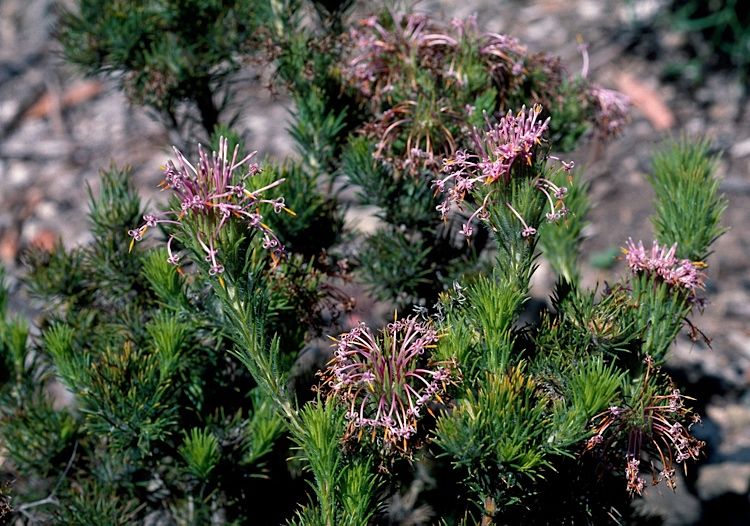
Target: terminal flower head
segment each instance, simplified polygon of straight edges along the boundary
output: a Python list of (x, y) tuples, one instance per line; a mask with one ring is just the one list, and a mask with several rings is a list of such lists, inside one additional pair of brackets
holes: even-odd
[(442, 402), (442, 396), (456, 376), (455, 366), (448, 363), (431, 363), (425, 353), (435, 346), (439, 338), (436, 330), (427, 322), (412, 316), (388, 324), (377, 336), (363, 323), (338, 338), (333, 358), (323, 373), (323, 385), (332, 397), (338, 398), (348, 406), (346, 417), (348, 421), (347, 437), (360, 437), (366, 433), (389, 449), (394, 448), (405, 452), (408, 441), (417, 433), (417, 423), (434, 402)]
[[(494, 190), (508, 185), (516, 173), (516, 168), (531, 166), (536, 158), (550, 119), (540, 120), (542, 109), (539, 104), (527, 111), (525, 106), (516, 114), (509, 112), (495, 125), (481, 133), (475, 129), (474, 134), (475, 151), (458, 150), (451, 158), (444, 160), (442, 171), (447, 175), (432, 182), (437, 191), (446, 195), (445, 200), (436, 208), (445, 220), (453, 208), (462, 209), (467, 195), (480, 188), (488, 189), (481, 204), (475, 209), (460, 232), (467, 237), (473, 233), (472, 221), (486, 219), (488, 215), (487, 207)], [(568, 190), (544, 178), (537, 178), (534, 183), (536, 188), (546, 196), (550, 208), (546, 216), (549, 222), (554, 222), (565, 216), (567, 210), (562, 203)], [(518, 219), (522, 227), (519, 231), (524, 238), (534, 237), (538, 229), (533, 225), (528, 225), (523, 218), (510, 204), (505, 204)]]
[(627, 122), (631, 101), (626, 95), (617, 91), (608, 89), (598, 86), (592, 86), (589, 91), (595, 110), (596, 128), (600, 135), (607, 137), (618, 135)]
[(510, 182), (512, 168), (519, 164), (531, 165), (536, 153), (536, 149), (542, 142), (542, 137), (549, 124), (549, 118), (543, 121), (539, 119), (542, 109), (540, 105), (536, 105), (527, 112), (525, 106), (515, 115), (511, 112), (502, 117), (498, 123), (480, 134), (479, 130), (474, 129), (474, 138), (475, 152), (459, 151), (452, 157), (444, 161), (442, 170), (446, 176), (433, 182), (438, 191), (447, 193), (447, 201), (456, 204), (462, 202), (467, 192), (478, 185), (492, 185), (498, 182), (506, 184)]
[(417, 14), (403, 15), (392, 15), (389, 21), (380, 20), (375, 15), (362, 19), (349, 35), (352, 45), (352, 55), (343, 68), (344, 77), (360, 89), (364, 96), (378, 96), (382, 92), (387, 92), (399, 74), (398, 62), (408, 60), (422, 48), (431, 44), (434, 39), (428, 30), (428, 20), (426, 16)]
[[(264, 196), (267, 192), (283, 183), (284, 179), (279, 179), (254, 190), (248, 184), (249, 179), (261, 171), (257, 163), (250, 163), (256, 151), (238, 160), (239, 147), (235, 147), (230, 158), (228, 154), (228, 140), (222, 136), (219, 141), (219, 151), (209, 155), (199, 144), (199, 160), (197, 167), (190, 163), (178, 149), (174, 149), (176, 161), (169, 160), (164, 168), (163, 189), (172, 191), (179, 204), (172, 209), (144, 215), (142, 225), (128, 232), (132, 238), (131, 249), (134, 243), (141, 240), (149, 229), (161, 224), (175, 225), (180, 228), (188, 221), (197, 220), (200, 225), (195, 241), (204, 253), (205, 260), (210, 263), (209, 273), (213, 275), (221, 274), (224, 270), (217, 245), (220, 233), (230, 221), (240, 221), (250, 230), (260, 233), (263, 237), (263, 246), (271, 251), (272, 256), (276, 261), (283, 253), (284, 249), (275, 234), (263, 221), (261, 205), (270, 205), (276, 214), (282, 211), (294, 213), (285, 207), (283, 196), (272, 199)], [(168, 262), (178, 264), (180, 256), (171, 250), (175, 235), (171, 234), (167, 246), (169, 254)]]
[(654, 241), (650, 250), (646, 250), (641, 240), (636, 244), (630, 237), (622, 250), (629, 269), (635, 274), (647, 273), (657, 277), (674, 287), (684, 289), (694, 296), (697, 290), (704, 288), (704, 282), (705, 276), (702, 270), (706, 265), (701, 262), (696, 262), (686, 259), (680, 259), (676, 257), (677, 243), (671, 246), (661, 245)]
[(668, 392), (659, 392), (649, 387), (649, 381), (659, 370), (648, 355), (644, 361), (646, 365), (645, 377), (636, 398), (623, 407), (613, 406), (594, 417), (593, 435), (586, 443), (586, 451), (605, 450), (609, 446), (618, 447), (627, 436), (627, 449), (625, 453), (625, 478), (627, 490), (632, 494), (641, 495), (646, 484), (641, 475), (641, 463), (644, 458), (648, 458), (653, 476), (653, 486), (663, 481), (672, 489), (676, 488), (675, 465), (698, 459), (705, 444), (691, 434), (691, 427), (701, 419), (683, 403), (688, 398), (675, 388)]

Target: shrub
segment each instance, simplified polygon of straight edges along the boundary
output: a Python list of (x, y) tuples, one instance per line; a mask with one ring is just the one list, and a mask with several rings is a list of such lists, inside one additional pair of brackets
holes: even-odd
[[(29, 254), (28, 286), (44, 307), (37, 334), (7, 312), (7, 292), (0, 294), (0, 438), (9, 462), (2, 468), (14, 478), (9, 505), (3, 488), (1, 505), (26, 522), (90, 523), (228, 523), (359, 524), (396, 522), (385, 506), (411, 491), (415, 509), (432, 510), (447, 523), (602, 523), (616, 512), (627, 516), (629, 498), (646, 490), (645, 472), (673, 488), (676, 469), (699, 456), (702, 445), (689, 431), (697, 419), (680, 390), (660, 368), (673, 341), (702, 298), (708, 256), (725, 207), (705, 143), (676, 142), (657, 155), (650, 180), (656, 193), (653, 245), (622, 239), (628, 272), (599, 293), (581, 287), (578, 252), (589, 204), (581, 174), (551, 152), (572, 146), (589, 128), (608, 135), (621, 123), (623, 102), (578, 78), (566, 79), (557, 60), (527, 53), (519, 42), (501, 35), (480, 33), (471, 19), (446, 28), (422, 16), (382, 13), (347, 28), (344, 7), (317, 3), (318, 23), (276, 33), (275, 67), (298, 107), (290, 130), (300, 152), (299, 160), (274, 163), (257, 160), (230, 129), (216, 123), (210, 146), (179, 150), (164, 166), (164, 187), (172, 197), (160, 210), (144, 211), (125, 168), (102, 171), (101, 191), (89, 204), (93, 240), (88, 246)], [(362, 322), (346, 332), (340, 323), (352, 302), (340, 285), (351, 278), (370, 285), (372, 292), (402, 311), (381, 330)], [(381, 230), (364, 239), (344, 230), (342, 206), (328, 191), (343, 177), (360, 189), (360, 202), (380, 207)], [(539, 257), (546, 257), (559, 278), (549, 305), (533, 325), (520, 322)], [(302, 360), (317, 346), (311, 339), (322, 333), (337, 334), (331, 359), (317, 367)], [(187, 6), (145, 3), (136, 5), (155, 23)], [(91, 30), (72, 14), (65, 29), (81, 39)], [(225, 21), (227, 10), (192, 12), (196, 20)], [(59, 382), (73, 397), (62, 406), (49, 392)], [(97, 23), (113, 24), (111, 31), (127, 31), (113, 22), (119, 12), (116, 3)], [(345, 258), (353, 243), (362, 247), (360, 261)], [(319, 369), (319, 380), (304, 379)]]

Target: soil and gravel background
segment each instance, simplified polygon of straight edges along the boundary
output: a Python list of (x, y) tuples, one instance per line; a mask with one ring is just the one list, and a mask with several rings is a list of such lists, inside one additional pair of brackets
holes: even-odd
[[(711, 347), (680, 337), (669, 360), (669, 369), (698, 401), (705, 422), (698, 432), (709, 444), (704, 462), (690, 472), (675, 494), (660, 487), (652, 488), (638, 506), (663, 518), (666, 524), (750, 524), (750, 276), (747, 264), (750, 253), (750, 126), (750, 108), (735, 71), (713, 71), (697, 81), (668, 81), (665, 73), (683, 61), (685, 36), (663, 27), (663, 0), (475, 0), (471, 1), (437, 0), (417, 4), (417, 9), (447, 19), (476, 14), (483, 29), (512, 34), (533, 50), (559, 54), (572, 73), (582, 66), (576, 36), (589, 43), (592, 79), (606, 87), (620, 89), (634, 100), (632, 120), (621, 136), (607, 144), (590, 142), (572, 154), (577, 166), (585, 167), (595, 205), (584, 246), (585, 282), (591, 286), (614, 278), (623, 268), (622, 261), (607, 269), (597, 262), (620, 247), (629, 236), (651, 242), (651, 191), (645, 179), (652, 154), (665, 139), (682, 135), (709, 138), (720, 156), (719, 170), (729, 205), (724, 222), (729, 230), (718, 242), (710, 262), (706, 312), (692, 321), (712, 339)], [(159, 166), (169, 156), (170, 138), (162, 125), (144, 109), (130, 106), (114, 80), (85, 78), (64, 61), (52, 33), (60, 6), (71, 2), (47, 0), (0, 0), (0, 261), (9, 270), (14, 310), (31, 316), (35, 310), (18, 286), (23, 273), (22, 252), (31, 245), (52, 246), (58, 238), (69, 247), (88, 241), (86, 214), (88, 184), (96, 191), (98, 171), (112, 163), (132, 166), (134, 179), (146, 199), (158, 199)], [(295, 154), (284, 127), (292, 108), (283, 94), (270, 94), (257, 70), (240, 72), (242, 109), (237, 128), (244, 133), (248, 144), (266, 155), (277, 158)], [(352, 226), (366, 230), (372, 226), (371, 211), (353, 209), (349, 219)], [(540, 291), (549, 286), (549, 272), (542, 268), (536, 284)]]

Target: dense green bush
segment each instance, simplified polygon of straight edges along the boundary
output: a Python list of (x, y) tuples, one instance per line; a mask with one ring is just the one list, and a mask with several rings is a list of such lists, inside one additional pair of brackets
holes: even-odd
[[(279, 4), (205, 4), (203, 10), (184, 3), (142, 2), (127, 10), (115, 2), (94, 17), (86, 15), (99, 3), (86, 1), (63, 24), (67, 52), (92, 71), (118, 71), (128, 83), (132, 75), (150, 75), (142, 57), (161, 54), (161, 38), (175, 30), (203, 71), (218, 72), (205, 83), (215, 91), (252, 47), (234, 20), (238, 8), (269, 14), (252, 33), (269, 38), (278, 79), (297, 105), (290, 129), (300, 157), (280, 163), (259, 161), (216, 115), (210, 146), (180, 150), (165, 164), (163, 187), (171, 197), (157, 210), (144, 210), (125, 169), (104, 170), (100, 193), (90, 198), (91, 244), (28, 254), (28, 287), (43, 308), (36, 332), (7, 312), (7, 292), (0, 296), (0, 440), (11, 485), (0, 511), (26, 523), (93, 524), (384, 524), (407, 520), (453, 524), (600, 524), (618, 514), (627, 518), (630, 498), (645, 491), (647, 473), (673, 488), (676, 468), (698, 457), (702, 444), (689, 433), (697, 418), (660, 366), (689, 314), (701, 305), (705, 264), (725, 206), (705, 144), (676, 143), (657, 155), (650, 179), (656, 193), (653, 246), (621, 239), (629, 272), (600, 292), (581, 288), (578, 255), (589, 204), (582, 175), (556, 156), (590, 134), (612, 135), (624, 121), (625, 103), (620, 95), (565, 75), (556, 58), (530, 54), (512, 37), (481, 33), (471, 19), (446, 26), (422, 16), (384, 12), (350, 25), (346, 5), (315, 4), (312, 18), (298, 5), (279, 27)], [(345, 317), (353, 303), (344, 286), (353, 279), (402, 312), (379, 330)], [(380, 229), (370, 237), (346, 230), (335, 187), (355, 185), (361, 203), (379, 207)], [(559, 278), (552, 296), (535, 323), (520, 322), (539, 257), (546, 257)], [(165, 23), (186, 17), (202, 31), (194, 43), (192, 33)], [(148, 104), (169, 104), (197, 100), (186, 91)], [(153, 34), (134, 49), (125, 45), (137, 30)], [(314, 337), (338, 333), (328, 354)], [(108, 35), (106, 53), (82, 45)], [(50, 394), (60, 383), (72, 395), (68, 401)], [(411, 499), (410, 510), (394, 504)]]

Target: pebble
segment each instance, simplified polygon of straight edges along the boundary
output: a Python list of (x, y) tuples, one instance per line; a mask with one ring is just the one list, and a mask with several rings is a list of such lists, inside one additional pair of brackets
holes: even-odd
[(585, 20), (589, 21), (598, 19), (601, 15), (604, 8), (603, 3), (595, 0), (584, 0), (579, 3), (577, 10), (578, 14)]
[(730, 155), (734, 158), (741, 158), (750, 155), (750, 138), (746, 138), (734, 144), (729, 151)]
[(681, 471), (677, 471), (677, 485), (674, 491), (667, 488), (663, 483), (659, 485), (646, 488), (643, 498), (634, 502), (638, 511), (646, 515), (659, 517), (663, 521), (661, 526), (683, 526), (697, 523), (701, 516), (701, 505), (699, 499), (689, 492)]
[(347, 228), (354, 229), (365, 235), (370, 235), (376, 232), (378, 227), (382, 225), (382, 221), (375, 216), (380, 211), (380, 207), (370, 206), (351, 207), (346, 211), (345, 220)]
[(728, 493), (733, 493), (739, 495), (743, 495), (747, 494), (750, 487), (750, 464), (746, 463), (724, 462), (725, 463), (705, 465), (701, 468), (696, 485), (699, 496), (704, 500), (711, 500)]
[(4, 178), (9, 186), (23, 186), (29, 182), (30, 176), (32, 170), (30, 165), (28, 163), (20, 162), (11, 162), (6, 163), (8, 164), (7, 170), (4, 174), (0, 170), (0, 177), (4, 176)]

